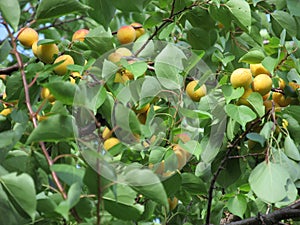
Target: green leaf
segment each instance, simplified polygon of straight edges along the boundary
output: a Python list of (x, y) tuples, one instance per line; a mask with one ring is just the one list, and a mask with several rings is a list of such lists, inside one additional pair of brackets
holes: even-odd
[(249, 4), (244, 0), (230, 0), (225, 4), (229, 9), (232, 14), (233, 17), (238, 25), (242, 27), (241, 28), (247, 31), (250, 29), (251, 23), (251, 12)]
[(286, 185), (289, 178), (290, 179), (289, 175), (286, 171), (281, 165), (270, 162), (266, 162), (264, 161), (256, 166), (254, 170), (250, 173), (249, 181), (251, 188), (256, 195), (261, 199), (266, 202), (271, 203), (275, 203), (283, 200), (287, 195)]
[(256, 142), (260, 143), (261, 147), (263, 147), (266, 141), (266, 139), (264, 138), (265, 137), (257, 133), (248, 133), (246, 136), (247, 138)]
[(244, 89), (242, 87), (234, 89), (231, 84), (230, 86), (229, 84), (227, 85), (223, 85), (221, 88), (225, 98), (226, 102), (227, 105), (231, 100), (240, 98), (243, 94), (244, 93)]
[(298, 16), (300, 16), (300, 12), (299, 10), (300, 6), (300, 2), (297, 0), (287, 0), (287, 6), (289, 10), (291, 15)]
[(0, 46), (0, 62), (2, 62), (7, 59), (8, 55), (9, 55), (12, 48), (9, 43), (8, 39), (4, 40), (2, 44)]
[(166, 192), (167, 196), (171, 196), (175, 194), (180, 188), (180, 185), (182, 181), (182, 179), (181, 175), (177, 172), (176, 173), (165, 180), (162, 181), (162, 183)]
[(22, 210), (30, 216), (33, 221), (35, 217), (36, 205), (36, 196), (34, 182), (32, 178), (27, 174), (23, 173), (24, 174), (17, 175), (17, 173), (11, 173), (0, 177), (0, 182), (7, 193), (9, 197), (11, 197)]
[(145, 2), (147, 2), (147, 0), (131, 0), (129, 5), (127, 0), (113, 0), (111, 1), (110, 1), (115, 7), (122, 11), (127, 12), (142, 12), (145, 5)]
[(36, 18), (39, 19), (46, 19), (74, 13), (77, 12), (86, 12), (86, 11), (91, 8), (85, 5), (84, 5), (78, 1), (74, 0), (43, 0), (39, 5), (36, 12)]
[(48, 118), (48, 119), (43, 121), (38, 124), (37, 128), (33, 130), (33, 131), (28, 138), (27, 143), (43, 141), (52, 142), (71, 140), (73, 140), (76, 134), (74, 123), (74, 118), (71, 116), (57, 115), (53, 115)]
[(132, 188), (138, 192), (155, 201), (165, 206), (168, 206), (167, 196), (163, 186), (159, 179), (151, 170), (139, 169), (134, 169), (127, 173), (124, 179), (127, 184)]
[(106, 52), (107, 52), (113, 48), (112, 35), (110, 30), (105, 30), (104, 27), (100, 26), (99, 26), (95, 28), (89, 31), (89, 32), (86, 36), (84, 41), (89, 47), (91, 49), (99, 55), (103, 54)]
[(175, 27), (175, 23), (172, 23), (170, 24), (163, 29), (159, 34), (159, 39), (164, 39), (168, 37), (169, 37), (169, 36)]
[(278, 63), (278, 59), (273, 58), (270, 56), (266, 56), (268, 57), (264, 57), (266, 58), (261, 62), (264, 67), (269, 71), (274, 71), (275, 68)]
[[(239, 159), (230, 159), (230, 161), (227, 161), (227, 162), (224, 167), (224, 169), (220, 172), (220, 176), (218, 176), (217, 181), (222, 187), (227, 187), (231, 185), (237, 181), (240, 177), (242, 173), (241, 171)], [(212, 164), (212, 170), (214, 170), (214, 168), (220, 165), (220, 161), (217, 161)], [(218, 160), (222, 160), (222, 157), (221, 159), (219, 158)]]
[(191, 173), (184, 173), (180, 176), (182, 177), (182, 181), (181, 183), (182, 187), (188, 191), (189, 192), (195, 194), (202, 194), (207, 193), (207, 189), (206, 189), (204, 181), (200, 178)]
[(209, 12), (212, 18), (221, 23), (227, 28), (229, 28), (231, 24), (232, 18), (231, 12), (230, 12), (228, 8), (223, 6), (219, 7), (218, 6), (214, 4), (210, 4), (209, 7)]
[(286, 29), (287, 33), (291, 36), (293, 37), (296, 36), (297, 32), (297, 25), (295, 19), (288, 13), (283, 11), (277, 10), (275, 12), (271, 13), (271, 19), (272, 17), (275, 21), (274, 20), (272, 24), (274, 29), (274, 23), (276, 23), (276, 21), (281, 28), (281, 30), (284, 29)]
[(5, 159), (6, 155), (14, 146), (21, 138), (26, 128), (26, 126), (18, 123), (16, 123), (13, 128), (12, 130), (5, 131), (0, 133), (0, 163)]
[(67, 198), (65, 201), (60, 202), (60, 203), (54, 211), (60, 214), (68, 221), (69, 219), (69, 211), (78, 203), (80, 199), (81, 189), (81, 185), (78, 183), (73, 183), (68, 191)]
[(136, 79), (139, 77), (144, 75), (147, 69), (147, 63), (146, 63), (142, 61), (137, 61), (131, 64), (125, 65), (125, 68), (131, 72), (134, 76), (135, 80)]
[(227, 203), (227, 206), (230, 212), (235, 215), (240, 216), (238, 217), (243, 218), (244, 213), (246, 212), (247, 206), (247, 201), (244, 195), (239, 194), (234, 197), (229, 199)]
[(256, 111), (260, 118), (261, 117), (265, 114), (265, 108), (263, 104), (263, 99), (261, 95), (258, 93), (254, 92), (250, 94), (250, 95), (247, 99), (247, 100), (251, 105), (255, 111)]
[(60, 179), (67, 184), (71, 186), (74, 183), (79, 183), (81, 186), (83, 183), (83, 179), (85, 171), (85, 170), (81, 168), (77, 168), (72, 165), (64, 164), (53, 164), (50, 169), (57, 174)]
[(109, 25), (115, 14), (116, 9), (115, 8), (113, 4), (112, 5), (110, 0), (88, 0), (87, 3), (87, 4), (93, 9), (88, 12), (91, 18), (95, 20), (97, 22), (102, 25), (107, 29)]
[(184, 69), (183, 60), (187, 58), (186, 57), (183, 52), (183, 51), (173, 44), (168, 44), (160, 53), (156, 58), (154, 68), (155, 66), (155, 70), (157, 78), (162, 85), (168, 89), (179, 89), (183, 81), (182, 77), (180, 74)]
[(214, 29), (206, 30), (202, 28), (198, 27), (193, 27), (187, 31), (187, 39), (189, 43), (193, 48), (193, 49), (200, 50), (206, 50), (213, 46), (217, 40), (218, 35), (216, 30)]
[(15, 30), (13, 31), (17, 31), (20, 17), (21, 12), (19, 2), (18, 0), (1, 0), (0, 3), (0, 10), (1, 14), (6, 22)]
[(285, 139), (284, 143), (284, 147), (285, 153), (288, 157), (297, 161), (300, 161), (300, 155), (299, 150), (294, 142), (289, 135)]
[(111, 190), (104, 195), (103, 198), (105, 210), (106, 210), (112, 215), (117, 218), (124, 220), (135, 220), (140, 217), (142, 213), (144, 210), (144, 206), (140, 205), (141, 204), (136, 204), (135, 199), (137, 197), (137, 193), (128, 186), (129, 185), (118, 184), (116, 190), (116, 194)]
[(247, 123), (253, 120), (257, 117), (255, 113), (248, 107), (243, 105), (239, 106), (233, 105), (234, 104), (229, 104), (225, 106), (225, 110), (228, 116), (239, 123), (243, 128), (245, 131), (245, 127)]
[(77, 85), (75, 85), (69, 82), (61, 81), (57, 81), (55, 82), (51, 82), (46, 84), (45, 87), (49, 89), (51, 93), (52, 94), (53, 94), (55, 98), (63, 103), (68, 105), (72, 105), (73, 103), (74, 98), (76, 90), (77, 91), (79, 91)]
[(264, 53), (258, 50), (253, 50), (248, 52), (239, 59), (239, 62), (243, 62), (247, 63), (252, 64), (260, 63), (265, 57)]
[(180, 114), (185, 117), (196, 119), (211, 119), (212, 117), (213, 116), (209, 113), (205, 111), (194, 109), (193, 110), (185, 108), (186, 107), (180, 107), (179, 110)]

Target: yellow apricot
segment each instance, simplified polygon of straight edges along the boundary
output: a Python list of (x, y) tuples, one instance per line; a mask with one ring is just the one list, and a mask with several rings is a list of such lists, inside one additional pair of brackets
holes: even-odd
[(150, 107), (150, 103), (148, 103), (140, 109), (137, 110), (134, 108), (135, 113), (145, 113)]
[(145, 30), (140, 23), (135, 22), (130, 24), (135, 30), (136, 34), (136, 39), (137, 39), (146, 32), (145, 31)]
[(265, 107), (265, 112), (267, 112), (272, 109), (274, 103), (275, 112), (280, 112), (281, 110), (281, 109), (280, 105), (272, 100), (267, 100), (263, 102), (263, 104)]
[(118, 139), (114, 137), (109, 137), (111, 138), (106, 139), (103, 144), (103, 148), (107, 151), (111, 149), (113, 147), (120, 143), (119, 139)]
[(257, 75), (253, 80), (252, 87), (253, 91), (260, 93), (262, 96), (265, 95), (271, 91), (272, 85), (272, 79), (266, 74), (259, 74), (261, 75)]
[(36, 54), (37, 56), (42, 62), (50, 64), (53, 63), (55, 55), (58, 55), (59, 51), (59, 50), (56, 44), (43, 44), (45, 45), (40, 45), (37, 47)]
[(127, 26), (122, 26), (117, 32), (117, 38), (121, 44), (125, 44), (133, 42), (136, 38), (136, 33), (135, 29), (131, 26), (129, 25), (125, 25)]
[(41, 91), (41, 95), (40, 93), (42, 99), (46, 99), (51, 103), (55, 101), (55, 97), (53, 96), (48, 88), (43, 87)]
[(124, 75), (120, 74), (122, 73), (117, 72), (115, 76), (114, 82), (117, 83), (124, 83), (129, 80), (128, 76)]
[(37, 39), (35, 42), (34, 41), (31, 47), (32, 47), (32, 51), (35, 56), (37, 57), (37, 53), (38, 47), (37, 45), (38, 41)]
[(291, 88), (295, 91), (299, 88), (300, 88), (300, 84), (294, 82), (290, 82), (288, 83)]
[(121, 48), (116, 49), (115, 53), (120, 54), (120, 55), (125, 57), (132, 56), (132, 52), (127, 48), (123, 47), (119, 47)]
[(28, 28), (22, 28), (19, 33), (18, 35), (18, 39), (23, 46), (27, 47), (31, 47), (34, 42), (37, 41), (39, 37), (37, 32), (34, 29), (30, 28), (26, 27)]
[(282, 93), (274, 92), (273, 91), (272, 98), (274, 102), (276, 102), (279, 106), (284, 107), (288, 106), (291, 103), (292, 99), (291, 97), (285, 97)]
[(250, 69), (243, 68), (239, 68), (235, 70), (234, 70), (231, 75), (230, 77), (230, 81), (233, 87), (236, 88), (241, 87), (248, 88), (252, 82), (252, 74), (250, 70)]
[(187, 156), (186, 151), (179, 146), (179, 144), (175, 144), (173, 147), (173, 150), (176, 155), (177, 159), (177, 169), (182, 169), (185, 165), (187, 161)]
[(264, 74), (271, 75), (271, 73), (260, 63), (256, 64), (250, 64), (250, 68), (251, 72), (254, 77), (260, 74)]
[(198, 80), (194, 80), (194, 81), (189, 82), (186, 87), (186, 92), (189, 97), (194, 101), (199, 102), (202, 97), (206, 95), (207, 92), (205, 84), (204, 84), (195, 90), (195, 89), (199, 82)]
[(108, 60), (114, 63), (116, 63), (120, 61), (122, 57), (123, 56), (118, 53), (114, 52), (108, 55)]
[(0, 115), (7, 116), (11, 113), (13, 109), (11, 108), (7, 108), (3, 109), (0, 113)]
[(55, 73), (59, 75), (63, 75), (66, 74), (67, 70), (68, 70), (67, 67), (69, 65), (73, 65), (74, 63), (74, 62), (73, 58), (69, 55), (62, 55), (60, 56), (53, 62), (56, 63), (63, 61), (61, 64), (57, 65), (54, 69)]
[(105, 139), (106, 139), (110, 138), (112, 134), (110, 130), (106, 125), (102, 133), (102, 138)]

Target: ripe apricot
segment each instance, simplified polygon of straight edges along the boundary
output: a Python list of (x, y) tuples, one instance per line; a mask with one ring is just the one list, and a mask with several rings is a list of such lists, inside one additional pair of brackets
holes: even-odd
[(253, 80), (252, 87), (253, 91), (260, 93), (263, 96), (270, 92), (272, 87), (272, 79), (266, 74), (259, 74), (261, 75), (257, 75)]
[(43, 87), (41, 91), (41, 95), (40, 93), (42, 99), (46, 99), (51, 103), (55, 101), (55, 97), (53, 96), (48, 88)]
[(205, 84), (196, 89), (195, 89), (199, 82), (198, 80), (194, 80), (194, 81), (189, 82), (186, 87), (186, 92), (189, 97), (194, 101), (199, 102), (202, 97), (206, 95), (207, 91)]
[(170, 211), (174, 210), (178, 204), (178, 199), (175, 197), (172, 198), (174, 199), (168, 198), (168, 202)]
[(75, 41), (84, 41), (85, 36), (89, 33), (89, 30), (85, 29), (80, 29), (76, 31), (75, 31), (72, 37), (72, 41), (74, 42)]
[(230, 77), (230, 81), (233, 87), (236, 88), (241, 87), (248, 88), (252, 82), (252, 74), (250, 70), (250, 69), (243, 68), (239, 68), (235, 70), (234, 70), (231, 75)]
[(145, 31), (145, 30), (140, 23), (135, 22), (130, 24), (135, 30), (136, 34), (136, 39), (137, 39), (146, 32)]
[(125, 44), (133, 42), (136, 38), (136, 33), (135, 29), (131, 26), (129, 25), (125, 25), (127, 26), (122, 26), (117, 32), (117, 38), (121, 44)]
[(55, 73), (59, 75), (63, 75), (66, 74), (67, 70), (68, 70), (67, 67), (69, 65), (73, 65), (74, 63), (74, 62), (73, 58), (69, 55), (62, 55), (60, 56), (53, 62), (56, 63), (63, 61), (61, 64), (57, 65), (54, 69)]
[(27, 28), (22, 28), (19, 33), (18, 38), (18, 39), (23, 46), (27, 47), (31, 47), (34, 42), (37, 41), (38, 41), (39, 37), (38, 34), (34, 29), (26, 27)]
[(50, 64), (53, 63), (55, 55), (58, 55), (59, 51), (59, 50), (56, 44), (43, 44), (45, 45), (40, 45), (37, 47), (36, 54), (37, 56), (42, 62)]
[(103, 144), (103, 148), (107, 151), (109, 150), (116, 145), (120, 143), (119, 139), (118, 139), (114, 137), (109, 137), (111, 138), (106, 139)]
[(260, 63), (256, 64), (250, 64), (250, 68), (251, 72), (254, 77), (260, 74), (264, 74), (271, 75), (271, 73)]
[(274, 92), (273, 91), (272, 98), (274, 102), (276, 102), (279, 106), (284, 107), (288, 106), (291, 103), (292, 99), (291, 97), (285, 97), (282, 93)]

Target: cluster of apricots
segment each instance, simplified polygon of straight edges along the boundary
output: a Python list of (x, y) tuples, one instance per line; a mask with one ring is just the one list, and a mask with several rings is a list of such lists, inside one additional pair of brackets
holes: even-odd
[[(273, 109), (276, 113), (282, 110), (280, 109), (289, 105), (294, 102), (297, 102), (297, 99), (284, 94), (287, 83), (281, 78), (273, 78), (270, 72), (260, 63), (258, 64), (250, 64), (250, 68), (239, 68), (233, 71), (230, 78), (231, 83), (234, 88), (243, 87), (244, 91), (243, 95), (238, 99), (237, 104), (240, 105), (245, 105), (252, 108), (251, 104), (249, 103), (248, 99), (252, 92), (257, 92), (262, 96), (263, 100), (263, 104), (265, 107), (265, 111), (266, 113)], [(266, 146), (262, 146), (258, 143), (252, 140), (248, 140), (248, 148), (250, 152), (260, 153), (264, 152), (267, 148)], [(300, 87), (300, 85), (294, 82), (289, 82), (288, 85), (293, 91), (297, 91)], [(282, 121), (282, 125), (285, 129), (288, 125), (287, 121), (284, 118)], [(254, 128), (253, 132), (259, 132), (262, 128), (261, 126)], [(275, 132), (279, 132), (279, 128), (277, 127)], [(273, 83), (274, 79), (276, 82)]]
[[(233, 71), (230, 77), (230, 82), (234, 88), (243, 87), (244, 89), (244, 93), (239, 99), (237, 103), (239, 105), (244, 105), (252, 107), (247, 98), (254, 92), (259, 93), (262, 97), (266, 112), (272, 109), (273, 105), (275, 106), (275, 110), (278, 111), (283, 107), (288, 106), (292, 101), (292, 97), (286, 96), (284, 94), (284, 88), (287, 86), (284, 80), (280, 78), (273, 78), (277, 80), (278, 88), (274, 87), (272, 78), (270, 72), (260, 63), (258, 64), (250, 64), (250, 68), (239, 68)], [(294, 82), (289, 82), (289, 85), (295, 92), (300, 85)], [(275, 91), (271, 91), (273, 87)]]

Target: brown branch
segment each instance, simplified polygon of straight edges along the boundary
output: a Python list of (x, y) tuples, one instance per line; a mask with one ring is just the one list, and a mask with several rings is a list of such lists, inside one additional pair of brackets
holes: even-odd
[(4, 68), (0, 68), (0, 74), (12, 75), (11, 74), (12, 72), (17, 71), (19, 70), (19, 66), (18, 64), (14, 64), (14, 65)]
[(286, 219), (300, 218), (300, 209), (295, 209), (290, 206), (288, 206), (268, 214), (259, 214), (255, 217), (253, 217), (238, 221), (229, 223), (226, 224), (233, 225), (270, 225), (279, 224), (279, 221)]

